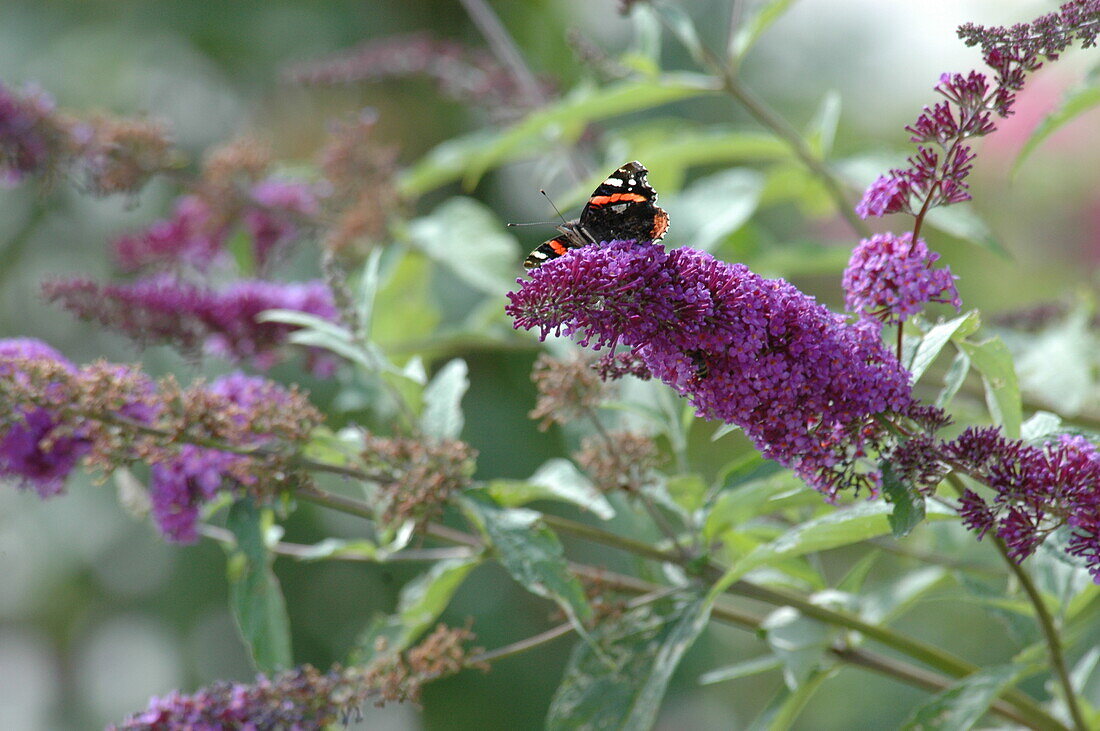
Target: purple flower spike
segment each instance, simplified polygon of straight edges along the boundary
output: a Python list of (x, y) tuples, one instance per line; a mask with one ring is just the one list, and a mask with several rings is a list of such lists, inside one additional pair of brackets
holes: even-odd
[(882, 344), (875, 323), (849, 324), (785, 281), (764, 279), (743, 265), (722, 263), (705, 253), (686, 248), (668, 252), (661, 246), (619, 241), (575, 250), (537, 269), (510, 298), (506, 311), (515, 318), (515, 327), (573, 336), (583, 345), (596, 349), (627, 345), (651, 373), (689, 398), (701, 415), (739, 425), (764, 455), (794, 469), (803, 479), (830, 498), (846, 487), (876, 489), (879, 477), (862, 459), (879, 436), (870, 417), (882, 411), (904, 411), (911, 403), (908, 374)]
[[(44, 408), (26, 407), (0, 417), (0, 478), (13, 478), (22, 487), (33, 488), (43, 499), (63, 492), (65, 480), (76, 464), (88, 451), (88, 443), (77, 434), (54, 434), (60, 425), (54, 413)], [(75, 367), (53, 348), (39, 340), (19, 338), (0, 340), (0, 378), (21, 379), (18, 361), (44, 360), (62, 364), (67, 370), (75, 371)]]
[(926, 302), (939, 302), (953, 305), (958, 310), (962, 306), (950, 268), (933, 268), (940, 255), (928, 249), (923, 239), (918, 239), (914, 245), (910, 232), (897, 236), (886, 232), (862, 241), (853, 252), (843, 278), (847, 309), (864, 317), (876, 318), (888, 324), (896, 324), (919, 312)]

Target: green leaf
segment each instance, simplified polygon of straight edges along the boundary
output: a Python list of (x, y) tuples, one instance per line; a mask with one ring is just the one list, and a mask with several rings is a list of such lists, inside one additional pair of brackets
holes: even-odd
[(1022, 421), (1022, 406), (1020, 390), (1012, 357), (1007, 347), (998, 336), (981, 344), (965, 342), (959, 344), (970, 358), (973, 365), (981, 374), (985, 389), (987, 405), (995, 422), (1002, 427), (1009, 438), (1019, 438)]
[(735, 528), (756, 517), (774, 512), (784, 505), (785, 499), (797, 496), (805, 496), (810, 503), (812, 497), (820, 504), (820, 496), (807, 489), (804, 484), (796, 480), (788, 472), (765, 479), (751, 481), (723, 491), (715, 501), (708, 514), (704, 525), (703, 534), (706, 542), (711, 543), (728, 530)]
[(980, 324), (979, 314), (975, 312), (971, 312), (948, 321), (934, 326), (927, 331), (919, 342), (911, 362), (908, 367), (912, 375), (912, 380), (915, 384), (935, 360), (946, 344), (952, 340), (961, 340), (976, 331)]
[(709, 685), (749, 676), (781, 668), (783, 664), (782, 660), (774, 655), (768, 654), (754, 659), (710, 671), (700, 676), (698, 681), (700, 685)]
[(422, 397), (424, 405), (419, 420), (419, 426), (424, 435), (436, 439), (457, 439), (461, 434), (464, 424), (464, 419), (461, 403), (462, 399), (469, 387), (468, 368), (462, 359), (452, 359), (438, 372), (424, 390)]
[(254, 665), (260, 672), (270, 673), (293, 666), (289, 626), (284, 600), (279, 583), (271, 568), (273, 558), (264, 541), (264, 534), (273, 521), (271, 511), (258, 509), (250, 498), (234, 502), (228, 514), (227, 526), (236, 538), (236, 549), (229, 549), (228, 571), (230, 608), (240, 633), (248, 648)]
[[(781, 559), (835, 548), (860, 542), (893, 532), (888, 519), (893, 507), (883, 502), (863, 503), (840, 509), (793, 527), (776, 540), (758, 547), (748, 555), (736, 562), (710, 590), (709, 596), (716, 598), (735, 581), (754, 569), (773, 563)], [(931, 519), (951, 519), (957, 517), (953, 511), (937, 504), (929, 504), (926, 509), (926, 518)]]
[(906, 610), (922, 596), (940, 584), (947, 575), (947, 571), (943, 567), (934, 566), (908, 572), (891, 579), (885, 584), (880, 584), (871, 589), (859, 593), (860, 614), (865, 620), (879, 624), (886, 623)]
[(615, 510), (605, 496), (593, 486), (590, 479), (578, 470), (572, 462), (555, 457), (545, 463), (527, 480), (493, 480), (486, 486), (486, 490), (496, 503), (505, 507), (518, 507), (535, 500), (554, 500), (571, 503), (594, 514), (605, 521), (615, 517)]
[(562, 731), (578, 729), (619, 729), (625, 731), (644, 731), (652, 727), (669, 682), (680, 660), (707, 624), (711, 605), (700, 596), (680, 595), (656, 603), (631, 609), (618, 618), (605, 621), (593, 633), (594, 646), (582, 643), (575, 646), (563, 678), (550, 707), (545, 727), (550, 731)]
[(540, 522), (540, 513), (520, 508), (503, 509), (469, 490), (460, 501), (463, 509), (493, 547), (495, 556), (514, 579), (532, 593), (554, 601), (561, 607), (582, 636), (587, 635), (583, 625), (592, 618), (592, 611), (579, 580), (569, 571), (562, 546), (555, 533)]
[(829, 632), (826, 626), (820, 622), (806, 617), (792, 607), (781, 607), (768, 615), (760, 625), (767, 643), (776, 657), (782, 661), (784, 682), (790, 690), (798, 688), (820, 669), (825, 652), (829, 644)]
[[(458, 277), (480, 291), (501, 298), (515, 283), (517, 257), (519, 248), (515, 238), (505, 232), (504, 226), (486, 206), (470, 198), (454, 197), (441, 204), (428, 215), (408, 222), (407, 234), (412, 244), (434, 261), (449, 269)], [(455, 241), (467, 242), (460, 257), (455, 255)]]
[(1033, 442), (1041, 442), (1046, 441), (1065, 432), (1060, 415), (1045, 411), (1038, 411), (1021, 425), (1021, 438), (1026, 441)]
[[(412, 580), (402, 588), (395, 613), (372, 623), (356, 642), (360, 661), (370, 659), (375, 653), (375, 648), (381, 646), (384, 654), (388, 655), (403, 651), (409, 647), (434, 623), (447, 607), (455, 593), (473, 569), (481, 563), (481, 558), (449, 559), (437, 562), (428, 571)], [(380, 645), (379, 639), (385, 640)]]
[(384, 251), (383, 247), (377, 247), (371, 250), (365, 261), (358, 280), (356, 295), (357, 300), (356, 313), (362, 335), (365, 339), (370, 339), (374, 324), (373, 320), (375, 303), (381, 283), (381, 264)]
[(841, 96), (835, 89), (826, 92), (807, 129), (805, 136), (807, 142), (819, 158), (824, 159), (831, 154), (840, 117), (841, 109)]
[(925, 518), (925, 497), (911, 485), (902, 481), (894, 469), (893, 463), (883, 461), (879, 464), (882, 475), (882, 487), (884, 498), (894, 506), (889, 516), (889, 522), (894, 538), (906, 537)]
[(944, 387), (936, 399), (936, 406), (940, 408), (946, 408), (950, 403), (961, 387), (969, 373), (972, 362), (966, 352), (960, 349), (944, 377)]
[(748, 15), (743, 18), (736, 31), (729, 40), (728, 54), (731, 61), (740, 62), (762, 34), (783, 15), (795, 0), (766, 0), (755, 5)]
[(665, 482), (665, 490), (677, 506), (689, 515), (700, 509), (703, 505), (707, 490), (707, 486), (700, 474), (691, 473), (669, 476)]
[(1010, 685), (1021, 671), (1017, 665), (1001, 665), (986, 668), (964, 678), (946, 690), (936, 695), (916, 708), (902, 727), (906, 731), (928, 731), (944, 729), (955, 731), (965, 731), (973, 727), (988, 710), (990, 705), (1005, 687)]
[(1012, 172), (1013, 177), (1035, 149), (1052, 134), (1066, 124), (1083, 114), (1100, 105), (1100, 87), (1094, 80), (1091, 84), (1072, 89), (1065, 94), (1057, 107), (1047, 114), (1035, 128), (1021, 149), (1013, 165)]
[(751, 170), (734, 168), (701, 179), (664, 204), (677, 228), (677, 235), (697, 249), (711, 251), (729, 235), (736, 231), (750, 218), (757, 208), (764, 180), (761, 174)]
[[(688, 168), (700, 165), (710, 166), (759, 161), (789, 160), (792, 154), (789, 147), (769, 133), (734, 130), (724, 127), (699, 130), (677, 130), (674, 135), (646, 135), (643, 139), (633, 140), (628, 137), (622, 141), (623, 157), (629, 156), (643, 162), (650, 169), (649, 182), (664, 195), (669, 195), (681, 187)], [(564, 199), (566, 205), (583, 202), (603, 176), (592, 178), (572, 189)], [(680, 223), (674, 219), (678, 231)]]
[(720, 90), (715, 81), (706, 75), (685, 73), (669, 73), (653, 78), (623, 81), (597, 88), (588, 86), (577, 87), (556, 102), (541, 108), (505, 131), (494, 136), (469, 162), (464, 180), (465, 187), (470, 190), (488, 170), (510, 160), (526, 158), (551, 146), (574, 141), (590, 123), (631, 112), (649, 109), (665, 104), (704, 95), (718, 94)]
[(464, 136), (444, 141), (431, 150), (413, 166), (402, 173), (398, 180), (398, 188), (403, 196), (411, 198), (416, 197), (461, 179), (473, 160), (492, 144), (499, 133), (495, 128), (479, 130)]
[(1088, 307), (1076, 307), (1065, 320), (1027, 340), (1026, 346), (1018, 350), (1016, 368), (1022, 388), (1065, 416), (1073, 416), (1082, 412), (1088, 404), (1100, 399), (1100, 374), (1095, 366), (1100, 360), (1100, 339), (1091, 323), (1092, 313)]
[(664, 19), (665, 25), (687, 50), (693, 61), (700, 66), (706, 66), (709, 59), (692, 20), (683, 10), (675, 6), (660, 4), (653, 4), (652, 7), (655, 12)]

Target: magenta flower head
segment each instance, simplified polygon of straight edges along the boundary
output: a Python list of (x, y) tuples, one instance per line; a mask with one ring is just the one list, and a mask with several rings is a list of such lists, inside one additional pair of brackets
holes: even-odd
[(226, 238), (228, 234), (226, 227), (215, 222), (213, 214), (208, 204), (199, 196), (189, 195), (179, 199), (171, 217), (157, 221), (141, 232), (121, 236), (113, 242), (115, 260), (123, 271), (132, 272), (150, 268), (178, 269), (182, 267), (203, 271), (223, 252)]
[(897, 237), (889, 232), (861, 241), (853, 252), (843, 278), (847, 309), (864, 317), (874, 318), (888, 324), (898, 323), (919, 312), (926, 302), (939, 302), (953, 305), (957, 310), (961, 308), (961, 301), (954, 283), (955, 279), (948, 268), (933, 268), (940, 255), (928, 249), (924, 240), (918, 238), (914, 244), (910, 232)]
[[(89, 451), (88, 442), (78, 434), (56, 432), (60, 425), (54, 413), (44, 407), (23, 406), (15, 408), (0, 416), (0, 478), (13, 478), (20, 487), (33, 488), (43, 499), (61, 493), (66, 479), (78, 461)], [(0, 340), (0, 395), (2, 395), (4, 381), (26, 379), (19, 363), (46, 361), (60, 365), (70, 372), (76, 372), (75, 367), (52, 347), (38, 340), (18, 338)]]
[(730, 265), (689, 247), (666, 252), (664, 247), (617, 240), (606, 245), (582, 247), (540, 267), (512, 294), (506, 311), (515, 318), (515, 328), (538, 329), (543, 339), (550, 333), (570, 335), (594, 349), (626, 345), (651, 373), (690, 399), (700, 415), (739, 425), (764, 455), (794, 469), (807, 482), (830, 498), (846, 487), (875, 489), (880, 478), (865, 460), (867, 446), (877, 446), (880, 435), (871, 417), (882, 411), (906, 411), (912, 405), (908, 374), (884, 346), (874, 323), (849, 324), (785, 281), (764, 279), (741, 264)]

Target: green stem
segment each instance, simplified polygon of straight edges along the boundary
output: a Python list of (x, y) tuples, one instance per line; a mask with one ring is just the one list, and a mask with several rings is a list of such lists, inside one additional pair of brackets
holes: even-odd
[[(951, 677), (960, 678), (978, 672), (980, 668), (946, 651), (899, 634), (888, 628), (870, 624), (852, 615), (819, 606), (795, 594), (782, 590), (764, 587), (740, 580), (730, 586), (726, 592), (776, 606), (790, 606), (808, 616), (828, 624), (845, 627), (905, 654)], [(541, 520), (560, 532), (620, 549), (645, 558), (687, 567), (687, 563), (677, 555), (596, 527), (544, 513)], [(1067, 728), (1042, 708), (1029, 696), (1015, 688), (1006, 688), (1001, 694), (1032, 727), (1040, 729), (1063, 729)], [(373, 520), (373, 510), (367, 503), (355, 499), (323, 492), (315, 488), (304, 488), (296, 492), (300, 499)], [(474, 536), (443, 526), (432, 524), (427, 527), (429, 535), (462, 545), (481, 547), (481, 541)], [(708, 564), (704, 568), (707, 579), (718, 580), (726, 573), (718, 565)]]
[(998, 536), (994, 536), (993, 541), (998, 551), (1019, 582), (1036, 612), (1037, 620), (1046, 642), (1052, 668), (1057, 679), (1062, 688), (1064, 699), (1073, 719), (1075, 728), (1079, 731), (1087, 731), (1088, 727), (1081, 710), (1069, 675), (1058, 630), (1052, 617), (1041, 595), (1027, 571), (1011, 558), (1006, 543)]
[[(849, 613), (828, 609), (787, 591), (760, 586), (740, 579), (725, 591), (732, 594), (778, 606), (789, 606), (808, 616), (828, 624), (845, 627), (914, 658), (952, 677), (961, 678), (978, 672), (980, 668), (944, 650), (908, 637), (885, 627), (870, 624)], [(562, 532), (630, 552), (648, 558), (683, 566), (683, 562), (676, 555), (595, 527), (544, 514), (543, 521)], [(1015, 688), (1006, 688), (1001, 695), (1039, 728), (1066, 728), (1037, 704), (1031, 697)], [(706, 578), (716, 582), (725, 574), (723, 568), (709, 563), (704, 569)]]
[(842, 186), (830, 169), (810, 148), (799, 132), (741, 82), (735, 71), (724, 65), (715, 70), (720, 74), (724, 90), (737, 101), (761, 124), (786, 143), (797, 158), (819, 179), (834, 202), (837, 210), (857, 235), (864, 239), (871, 235), (870, 229), (858, 215), (847, 198)]

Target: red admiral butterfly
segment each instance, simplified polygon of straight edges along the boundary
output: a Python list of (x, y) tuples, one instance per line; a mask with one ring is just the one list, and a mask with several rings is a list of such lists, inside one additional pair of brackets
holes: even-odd
[(529, 254), (524, 262), (525, 269), (535, 268), (549, 260), (559, 257), (571, 249), (614, 239), (648, 241), (655, 242), (663, 237), (669, 226), (669, 215), (656, 205), (657, 194), (646, 180), (647, 170), (640, 162), (632, 161), (620, 167), (598, 186), (589, 199), (577, 220), (566, 222), (558, 228), (562, 235), (546, 241)]

